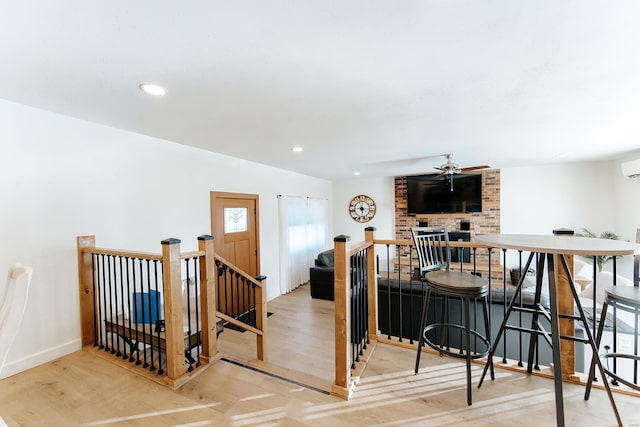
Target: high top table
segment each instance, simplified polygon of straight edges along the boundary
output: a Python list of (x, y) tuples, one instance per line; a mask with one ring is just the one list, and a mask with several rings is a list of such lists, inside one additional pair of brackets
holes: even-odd
[[(632, 243), (614, 240), (571, 236), (496, 234), (496, 235), (477, 235), (474, 241), (494, 248), (511, 249), (519, 251), (530, 252), (524, 271), (528, 270), (536, 254), (539, 254), (536, 272), (536, 305), (539, 310), (534, 310), (531, 330), (536, 332), (530, 333), (529, 363), (527, 370), (530, 374), (534, 348), (537, 343), (536, 335), (543, 335), (549, 342), (549, 333), (543, 330), (538, 322), (539, 315), (549, 315), (551, 326), (550, 340), (553, 352), (553, 365), (555, 392), (556, 418), (558, 426), (564, 426), (564, 412), (562, 390), (563, 371), (560, 338), (584, 342), (590, 345), (594, 355), (599, 353), (573, 283), (572, 268), (567, 262), (567, 257), (574, 255), (599, 256), (619, 256), (640, 254), (640, 246)], [(505, 329), (509, 315), (515, 310), (513, 302), (517, 300), (524, 281), (524, 274), (517, 286), (516, 291), (488, 356), (488, 360), (478, 387), (481, 386), (491, 359), (495, 353), (498, 343)], [(561, 322), (568, 321), (573, 332), (573, 320), (579, 320), (583, 322), (586, 340), (578, 337), (561, 335)], [(549, 287), (550, 310), (548, 314), (539, 303), (545, 260), (547, 267)], [(596, 363), (599, 369), (612, 407), (619, 425), (623, 426), (600, 360), (596, 357)], [(559, 304), (567, 306), (567, 302), (571, 308), (570, 314), (559, 310)], [(576, 317), (573, 313), (573, 305), (574, 301), (579, 313)], [(568, 300), (558, 295), (572, 296)]]

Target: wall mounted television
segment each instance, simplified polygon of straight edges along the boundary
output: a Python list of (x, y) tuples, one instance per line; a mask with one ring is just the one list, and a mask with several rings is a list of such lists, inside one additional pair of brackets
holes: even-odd
[(407, 210), (409, 214), (465, 213), (482, 212), (482, 174), (460, 174), (453, 176), (453, 190), (451, 190), (451, 178), (432, 174), (430, 175), (407, 176)]

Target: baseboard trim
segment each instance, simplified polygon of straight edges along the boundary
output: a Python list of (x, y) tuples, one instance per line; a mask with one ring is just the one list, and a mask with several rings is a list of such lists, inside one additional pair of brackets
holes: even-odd
[(61, 344), (11, 362), (6, 363), (0, 373), (0, 379), (3, 379), (43, 364), (81, 349), (81, 342), (79, 338), (65, 343)]

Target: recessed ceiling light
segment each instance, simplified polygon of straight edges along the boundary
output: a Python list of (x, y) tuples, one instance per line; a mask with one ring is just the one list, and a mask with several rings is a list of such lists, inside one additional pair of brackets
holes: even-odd
[(145, 83), (139, 85), (139, 88), (143, 91), (149, 94), (156, 96), (162, 96), (166, 94), (167, 90), (159, 85)]
[(303, 148), (301, 147), (294, 147), (290, 150), (294, 152), (295, 152), (299, 153), (297, 152), (302, 152), (303, 150)]
[(557, 158), (560, 159), (569, 157), (568, 156), (568, 154), (564, 153), (559, 153), (561, 154), (557, 154)]
[(359, 176), (360, 174), (360, 172), (355, 172), (353, 173), (355, 176)]

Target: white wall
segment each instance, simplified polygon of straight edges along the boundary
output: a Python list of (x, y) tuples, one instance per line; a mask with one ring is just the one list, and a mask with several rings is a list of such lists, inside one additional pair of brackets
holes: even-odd
[(268, 299), (279, 295), (279, 278), (277, 194), (300, 195), (327, 198), (331, 206), (332, 187), (330, 182), (173, 143), (63, 116), (0, 100), (0, 148), (3, 162), (0, 171), (0, 270), (7, 271), (10, 264), (18, 262), (34, 267), (32, 286), (25, 316), (18, 339), (9, 353), (3, 376), (7, 376), (78, 349), (80, 344), (77, 268), (75, 238), (79, 235), (95, 234), (98, 246), (160, 253), (160, 240), (169, 237), (181, 238), (183, 251), (196, 249), (196, 236), (210, 233), (209, 194), (211, 190), (259, 194), (260, 201), (261, 273), (268, 277)]
[[(376, 239), (395, 239), (395, 198), (394, 179), (390, 177), (375, 178), (355, 177), (350, 179), (333, 182), (333, 222), (335, 235), (343, 234), (351, 237), (351, 243), (357, 243), (364, 240), (364, 229), (370, 226), (376, 228)], [(354, 221), (351, 217), (349, 211), (349, 205), (352, 198), (361, 194), (369, 195), (375, 202), (377, 211), (373, 219), (364, 224)], [(386, 257), (386, 251), (381, 247), (377, 247), (376, 252), (381, 260), (381, 267)], [(333, 244), (333, 238), (330, 243)]]
[(615, 202), (615, 219), (616, 231), (623, 239), (635, 242), (636, 236), (636, 229), (640, 228), (640, 178), (631, 179), (624, 176), (621, 170), (621, 163), (625, 161), (635, 160), (640, 158), (640, 151), (625, 156), (621, 159), (612, 163), (612, 171)]
[[(501, 169), (501, 229), (502, 233), (550, 234), (553, 229), (564, 227), (573, 229), (578, 232), (585, 228), (597, 233), (605, 231), (614, 231), (624, 239), (635, 240), (635, 229), (640, 226), (640, 185), (640, 179), (630, 180), (623, 177), (620, 171), (619, 161), (601, 161), (599, 162), (567, 163), (562, 164)], [(351, 220), (348, 214), (348, 204), (352, 197), (358, 194), (368, 194), (376, 200), (380, 210), (376, 216), (369, 224), (377, 228), (377, 237), (384, 239), (393, 239), (395, 227), (394, 208), (394, 189), (393, 178), (356, 178), (337, 182), (333, 184), (334, 205), (334, 229), (336, 234), (348, 234), (354, 242), (362, 241), (364, 226)], [(624, 260), (621, 265), (626, 277), (630, 275), (627, 271)], [(636, 157), (630, 156), (625, 159), (640, 157), (640, 151)]]
[[(621, 163), (625, 161), (640, 159), (640, 151), (638, 151), (627, 155), (617, 161), (612, 163), (613, 188), (615, 209), (614, 215), (615, 231), (623, 240), (627, 240), (632, 242), (636, 242), (636, 231), (640, 226), (640, 178), (631, 179), (624, 176), (621, 170)], [(632, 259), (626, 256), (619, 265), (622, 272), (632, 271)], [(624, 274), (627, 278), (632, 279), (632, 274)]]
[(553, 165), (501, 169), (501, 232), (506, 233), (535, 234), (550, 234), (553, 229), (564, 227), (580, 232), (584, 227), (598, 234), (604, 231), (614, 230), (614, 192), (612, 186), (612, 161), (599, 162), (569, 163)]

